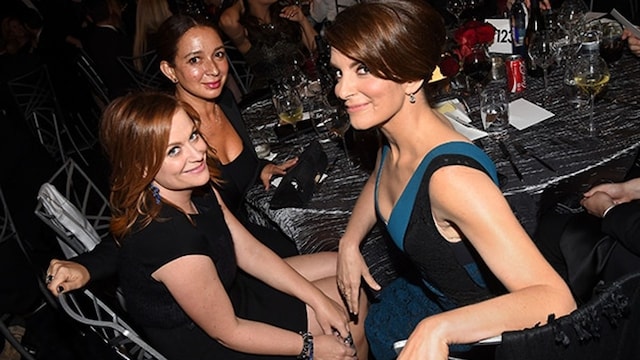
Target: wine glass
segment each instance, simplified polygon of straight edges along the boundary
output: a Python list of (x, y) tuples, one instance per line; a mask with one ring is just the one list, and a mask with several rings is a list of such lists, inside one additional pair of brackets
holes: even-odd
[(351, 160), (350, 162), (345, 136), (346, 133), (350, 127), (350, 120), (348, 114), (340, 107), (337, 112), (335, 112), (326, 120), (325, 124), (327, 128), (330, 139), (340, 139), (348, 164), (351, 165)]
[(536, 66), (540, 67), (543, 71), (543, 77), (545, 92), (545, 96), (544, 100), (545, 104), (550, 100), (548, 82), (548, 69), (555, 61), (557, 56), (556, 45), (553, 39), (552, 34), (548, 31), (545, 30), (535, 33), (529, 45), (529, 55)]
[(302, 120), (303, 114), (303, 107), (302, 102), (296, 90), (286, 86), (278, 86), (273, 88), (273, 103), (281, 123), (289, 124), (292, 126), (299, 148), (302, 149), (303, 147), (300, 140), (297, 127), (297, 123)]
[(456, 20), (456, 27), (460, 22), (460, 17), (462, 13), (467, 7), (467, 0), (447, 0), (446, 10), (454, 16)]
[(594, 123), (593, 117), (596, 95), (602, 91), (610, 79), (610, 74), (606, 62), (598, 56), (590, 56), (580, 60), (576, 66), (574, 71), (575, 81), (578, 88), (585, 93), (589, 95), (590, 99), (590, 108), (588, 128), (589, 135), (593, 136), (597, 135), (597, 128)]
[(482, 44), (478, 44), (473, 47), (472, 52), (464, 58), (463, 65), (463, 73), (473, 81), (473, 90), (479, 90), (488, 78), (491, 71), (492, 65), (490, 56), (488, 54), (487, 48)]
[(611, 66), (622, 57), (625, 43), (622, 38), (623, 29), (619, 22), (613, 21), (602, 23), (602, 34), (599, 45), (600, 53), (601, 57)]

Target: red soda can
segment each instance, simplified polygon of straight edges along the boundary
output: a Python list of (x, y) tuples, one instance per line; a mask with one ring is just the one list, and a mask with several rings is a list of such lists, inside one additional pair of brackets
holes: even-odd
[(525, 62), (521, 55), (516, 55), (507, 56), (505, 61), (506, 69), (507, 82), (507, 86), (508, 90), (512, 93), (517, 93), (523, 91), (526, 87), (526, 71)]

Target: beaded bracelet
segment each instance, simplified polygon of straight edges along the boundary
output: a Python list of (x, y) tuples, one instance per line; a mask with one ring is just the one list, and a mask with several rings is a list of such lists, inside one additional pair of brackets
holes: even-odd
[(298, 333), (302, 336), (303, 342), (303, 347), (301, 352), (297, 357), (297, 359), (304, 360), (313, 360), (313, 337), (311, 333), (309, 332), (300, 332)]

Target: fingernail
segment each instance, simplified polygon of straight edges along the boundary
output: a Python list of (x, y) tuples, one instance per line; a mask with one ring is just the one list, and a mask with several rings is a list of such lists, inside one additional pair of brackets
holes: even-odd
[(58, 285), (57, 290), (59, 294), (63, 293), (64, 289), (63, 286), (59, 286)]

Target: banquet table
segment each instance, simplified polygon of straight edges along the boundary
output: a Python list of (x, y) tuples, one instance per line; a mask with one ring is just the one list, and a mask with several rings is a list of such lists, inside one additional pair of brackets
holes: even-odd
[[(520, 180), (499, 148), (494, 137), (486, 137), (475, 141), (493, 160), (502, 179), (501, 190), (525, 229), (531, 234), (535, 231), (539, 212), (559, 200), (570, 198), (578, 199), (580, 194), (593, 185), (605, 181), (620, 181), (633, 163), (640, 144), (640, 60), (626, 51), (623, 58), (611, 67), (611, 78), (607, 88), (596, 101), (594, 119), (599, 128), (598, 136), (589, 136), (586, 129), (588, 110), (571, 108), (563, 95), (562, 80), (564, 70), (559, 67), (549, 72), (550, 100), (544, 103), (543, 79), (527, 77), (527, 89), (520, 93), (510, 94), (512, 100), (523, 98), (552, 112), (555, 116), (521, 130), (510, 126), (502, 141), (506, 144), (512, 159), (524, 178)], [(338, 142), (323, 142), (323, 147), (329, 158), (327, 177), (316, 189), (310, 202), (304, 206), (274, 210), (268, 206), (274, 191), (257, 185), (248, 192), (247, 205), (252, 221), (277, 228), (293, 239), (301, 253), (336, 250), (360, 190), (367, 179), (369, 172), (359, 165), (355, 147), (349, 157), (355, 163), (351, 165)], [(393, 279), (404, 264), (403, 258), (387, 238), (387, 234), (378, 223), (362, 244), (362, 252), (373, 276), (383, 286)], [(274, 130), (278, 120), (269, 98), (254, 103), (242, 110), (251, 137), (268, 137), (277, 156), (273, 161), (280, 162), (296, 153), (291, 151), (296, 141), (296, 137), (281, 139), (275, 136)], [(478, 94), (465, 96), (473, 126), (481, 127)], [(518, 143), (553, 167), (555, 172), (546, 168), (530, 155), (522, 155), (513, 147)], [(304, 143), (324, 137), (321, 130), (301, 132), (298, 139)], [(506, 87), (506, 79), (487, 83), (486, 88)]]

